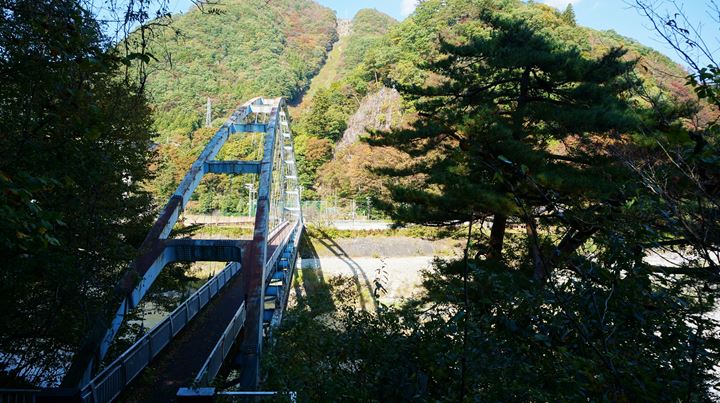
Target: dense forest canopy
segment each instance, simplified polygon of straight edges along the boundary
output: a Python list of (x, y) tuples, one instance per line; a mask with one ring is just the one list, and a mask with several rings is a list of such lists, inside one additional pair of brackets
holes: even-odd
[(214, 113), (217, 118), (223, 118), (240, 103), (256, 96), (295, 98), (304, 90), (326, 56), (327, 49), (335, 39), (335, 16), (331, 11), (309, 0), (239, 1), (230, 0), (221, 2), (219, 14), (202, 13), (197, 7), (183, 15), (175, 16), (173, 22), (149, 51), (162, 61), (154, 64), (149, 74), (148, 89), (153, 98), (156, 126), (161, 135), (185, 135), (204, 121), (205, 100), (209, 97), (213, 100)]
[(0, 320), (0, 384), (52, 384), (57, 382), (67, 361), (113, 296), (113, 287), (135, 253), (155, 213), (154, 203), (142, 186), (150, 179), (152, 124), (150, 110), (144, 95), (137, 86), (118, 78), (125, 59), (109, 42), (92, 16), (75, 1), (0, 1), (0, 75), (4, 78), (0, 90), (0, 122), (3, 128), (0, 137), (0, 296), (4, 308)]

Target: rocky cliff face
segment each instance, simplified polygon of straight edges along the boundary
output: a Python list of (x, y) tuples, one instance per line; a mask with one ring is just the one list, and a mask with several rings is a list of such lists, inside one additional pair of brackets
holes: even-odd
[(337, 144), (336, 151), (340, 151), (355, 143), (367, 130), (388, 130), (392, 127), (396, 127), (400, 122), (402, 117), (401, 96), (397, 90), (384, 87), (378, 91), (367, 96), (362, 100), (356, 112), (352, 115), (348, 121), (347, 127), (341, 139)]
[(350, 34), (352, 27), (352, 20), (344, 19), (338, 19), (337, 24), (337, 33), (339, 38), (342, 38)]

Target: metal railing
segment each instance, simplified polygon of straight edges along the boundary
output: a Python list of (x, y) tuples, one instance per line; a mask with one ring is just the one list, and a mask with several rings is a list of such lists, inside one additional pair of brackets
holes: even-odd
[(244, 301), (223, 333), (195, 379), (195, 384), (204, 386), (208, 385), (213, 380), (220, 370), (225, 359), (229, 353), (231, 348), (244, 324), (246, 316), (245, 302)]
[(298, 221), (293, 224), (293, 228), (290, 232), (290, 236), (284, 239), (281, 244), (277, 247), (272, 255), (268, 259), (264, 267), (265, 279), (266, 277), (265, 283), (268, 284), (270, 278), (274, 273), (277, 264), (288, 243), (292, 238), (299, 228), (303, 228), (303, 223), (300, 221)]
[(139, 374), (199, 312), (240, 271), (240, 263), (230, 263), (219, 273), (207, 282), (161, 322), (141, 338), (119, 357), (106, 367), (81, 390), (81, 395), (83, 402), (109, 402), (116, 398)]
[[(201, 369), (196, 377), (194, 381), (194, 387), (208, 386), (217, 375), (221, 368), (231, 348), (244, 324), (246, 316), (245, 303), (243, 303), (225, 330)], [(300, 238), (298, 231), (302, 229), (302, 221), (297, 221), (294, 225), (291, 235), (284, 239), (267, 262), (264, 270), (267, 277), (268, 273), (272, 275), (273, 269), (279, 260), (289, 241), (292, 239), (294, 248), (296, 249)], [(282, 231), (282, 225), (275, 230)]]
[[(281, 321), (288, 302), (289, 293), (297, 262), (298, 253), (298, 249), (304, 227), (304, 223), (300, 222), (290, 237), (293, 241), (290, 250), (290, 255), (288, 258), (288, 266), (287, 268), (289, 275), (286, 280), (278, 297), (277, 309), (274, 313), (271, 322), (271, 326), (268, 333), (268, 338), (272, 339), (272, 328), (280, 324)], [(287, 246), (283, 248), (287, 250)]]
[(41, 390), (31, 389), (0, 389), (0, 403), (35, 403), (35, 397)]

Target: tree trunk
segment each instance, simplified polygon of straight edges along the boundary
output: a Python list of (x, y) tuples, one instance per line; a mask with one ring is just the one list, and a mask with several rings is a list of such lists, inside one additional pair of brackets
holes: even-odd
[(498, 260), (502, 258), (502, 252), (504, 244), (504, 237), (506, 230), (507, 216), (500, 214), (494, 214), (490, 237), (490, 251), (488, 255), (489, 258)]
[(572, 254), (597, 232), (600, 228), (596, 227), (589, 227), (591, 228), (577, 229), (573, 229), (568, 232), (565, 237), (561, 240), (549, 262), (549, 266), (552, 268), (562, 264), (563, 260)]
[(529, 248), (530, 254), (533, 258), (534, 274), (534, 279), (539, 282), (543, 283), (546, 279), (548, 274), (541, 253), (539, 245), (539, 241), (536, 230), (534, 220), (530, 218), (530, 221), (526, 223), (526, 232), (528, 236)]

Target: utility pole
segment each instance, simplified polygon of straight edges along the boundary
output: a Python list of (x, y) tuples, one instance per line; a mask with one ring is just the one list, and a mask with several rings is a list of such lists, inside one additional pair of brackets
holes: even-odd
[(248, 189), (248, 217), (252, 217), (253, 198), (254, 192), (254, 183), (249, 183), (244, 186)]
[(356, 203), (355, 199), (352, 199), (352, 219), (353, 227), (356, 219)]
[(370, 220), (371, 218), (371, 201), (370, 197), (366, 197), (367, 203), (367, 219)]
[(207, 127), (211, 127), (212, 119), (212, 107), (211, 100), (208, 96), (207, 101), (206, 119), (205, 126)]

